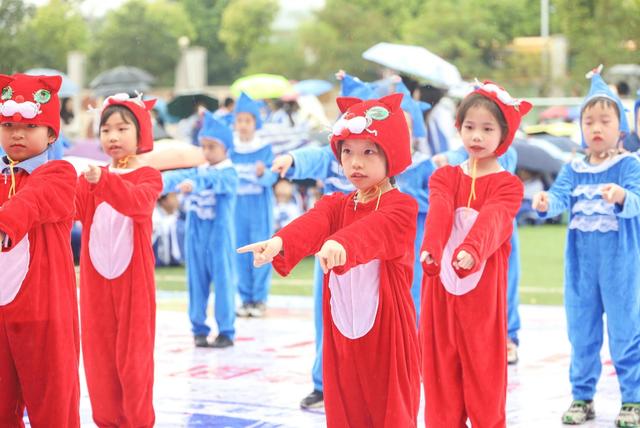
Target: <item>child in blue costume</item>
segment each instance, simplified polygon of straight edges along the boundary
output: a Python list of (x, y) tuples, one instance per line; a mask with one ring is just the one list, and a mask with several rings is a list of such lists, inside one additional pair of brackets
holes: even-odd
[(634, 107), (634, 122), (635, 132), (629, 132), (624, 141), (624, 148), (629, 151), (635, 152), (640, 150), (640, 118), (638, 115), (640, 108), (640, 89), (637, 93), (638, 97), (635, 102)]
[[(268, 239), (273, 235), (273, 214), (274, 198), (272, 185), (277, 181), (278, 176), (270, 170), (273, 159), (272, 147), (255, 132), (263, 126), (258, 103), (242, 92), (236, 102), (235, 111), (235, 125), (234, 146), (230, 157), (238, 173), (239, 181), (235, 214), (237, 246), (241, 246)], [(271, 282), (272, 268), (270, 264), (258, 268), (254, 267), (251, 254), (237, 254), (238, 280), (238, 289), (243, 305), (236, 310), (236, 315), (244, 317), (262, 317), (266, 308), (266, 302)]]
[(623, 106), (618, 97), (611, 92), (601, 77), (599, 67), (586, 75), (591, 79), (591, 88), (582, 105), (580, 122), (584, 145), (588, 148), (588, 156), (564, 165), (551, 189), (534, 195), (533, 206), (542, 217), (557, 215), (570, 208), (570, 215), (566, 247), (565, 288), (564, 295), (569, 337), (572, 349), (570, 367), (573, 401), (561, 418), (564, 424), (581, 424), (595, 417), (593, 399), (601, 372), (600, 352), (603, 342), (603, 314), (606, 313), (610, 352), (620, 385), (622, 406), (615, 422), (617, 427), (640, 427), (640, 269), (637, 262), (640, 256), (640, 163), (637, 157), (619, 150), (620, 139), (628, 130)]
[[(513, 228), (513, 233), (511, 237), (511, 251), (508, 263), (509, 265), (507, 283), (507, 328), (508, 332), (507, 349), (507, 360), (508, 364), (516, 364), (518, 361), (517, 349), (519, 345), (519, 339), (518, 334), (521, 325), (519, 311), (519, 295), (518, 288), (520, 276), (520, 256), (517, 221), (514, 221)], [(436, 155), (431, 159), (440, 166), (447, 165), (458, 165), (467, 160), (468, 156), (465, 150), (461, 147), (460, 149), (452, 150)], [(517, 152), (513, 147), (509, 147), (506, 153), (498, 158), (498, 161), (503, 168), (513, 174), (516, 172), (517, 160)]]
[[(163, 194), (178, 191), (187, 194), (186, 207), (187, 212), (185, 253), (189, 299), (189, 314), (196, 347), (224, 348), (232, 345), (235, 334), (235, 297), (237, 281), (236, 268), (236, 259), (233, 253), (235, 246), (235, 232), (234, 221), (238, 175), (227, 153), (233, 149), (233, 135), (228, 127), (214, 118), (209, 112), (204, 112), (203, 125), (197, 136), (207, 163), (196, 168), (166, 172), (163, 175)], [(218, 329), (218, 336), (212, 341), (207, 340), (211, 328), (206, 324), (208, 300), (212, 281), (214, 289), (214, 314)]]
[[(314, 179), (323, 181), (325, 195), (337, 192), (348, 194), (355, 190), (353, 186), (345, 176), (329, 145), (320, 147), (307, 147), (295, 150), (274, 159), (272, 170), (289, 179)], [(427, 156), (415, 151), (412, 156), (412, 163), (403, 173), (396, 177), (398, 188), (418, 200), (419, 209), (416, 239), (416, 266), (411, 292), (416, 311), (419, 317), (422, 269), (419, 265), (419, 249), (421, 244), (428, 203), (428, 180), (431, 173), (435, 168)], [(314, 310), (316, 354), (312, 372), (314, 390), (300, 402), (300, 406), (305, 409), (322, 407), (323, 401), (322, 364), (322, 295), (323, 273), (316, 259), (314, 269)], [(401, 81), (396, 83), (396, 91), (405, 94), (401, 105), (407, 119), (412, 140), (425, 137), (426, 133), (421, 111), (430, 107), (427, 103), (419, 103), (412, 100), (405, 85)], [(342, 81), (341, 96), (351, 96), (363, 99), (372, 99), (382, 94), (382, 90), (373, 83), (362, 82), (357, 78), (340, 71), (335, 76)]]

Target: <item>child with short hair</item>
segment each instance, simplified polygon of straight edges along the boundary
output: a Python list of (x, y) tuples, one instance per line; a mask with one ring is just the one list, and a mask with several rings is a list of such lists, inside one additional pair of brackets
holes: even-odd
[(505, 153), (511, 144), (522, 117), (532, 108), (530, 103), (512, 98), (504, 89), (489, 81), (477, 86), (462, 102), (457, 113), (456, 123), (470, 159), (458, 166), (445, 166), (436, 170), (430, 181), (430, 207), (427, 217), (421, 256), (424, 268), (422, 311), (420, 322), (420, 339), (422, 347), (422, 367), (426, 405), (425, 420), (427, 427), (464, 427), (468, 417), (474, 427), (506, 427), (505, 407), (506, 403), (507, 369), (506, 340), (507, 335), (506, 308), (507, 272), (513, 221), (521, 203), (524, 188), (518, 178), (501, 167), (497, 158)]
[[(274, 226), (273, 217), (274, 196), (272, 187), (278, 176), (270, 170), (273, 159), (272, 146), (255, 131), (263, 127), (258, 104), (242, 92), (235, 105), (235, 128), (234, 145), (230, 157), (238, 173), (239, 179), (235, 217), (237, 245), (242, 246), (250, 243), (267, 239), (272, 235)], [(264, 317), (271, 282), (272, 271), (270, 264), (256, 269), (253, 265), (249, 254), (237, 254), (238, 282), (238, 289), (243, 305), (237, 309), (237, 315), (244, 317)]]
[(83, 357), (94, 422), (99, 426), (123, 426), (152, 427), (155, 420), (153, 405), (155, 319), (156, 315), (154, 257), (152, 245), (152, 215), (163, 184), (158, 170), (143, 165), (136, 155), (153, 150), (151, 114), (155, 100), (143, 101), (141, 95), (132, 99), (126, 94), (117, 94), (107, 98), (102, 107), (99, 130), (102, 149), (112, 160), (110, 165), (104, 167), (90, 166), (79, 179), (76, 200), (76, 218), (82, 222), (82, 237), (80, 271), (80, 301)]
[[(238, 175), (227, 155), (233, 148), (233, 136), (231, 130), (224, 124), (215, 119), (211, 113), (204, 112), (203, 125), (197, 136), (207, 163), (194, 168), (163, 173), (164, 188), (163, 193), (179, 191), (186, 195), (186, 209), (187, 213), (185, 247), (187, 282), (189, 293), (189, 313), (195, 345), (201, 347), (225, 348), (233, 345), (235, 334), (235, 297), (237, 281), (236, 275), (234, 215), (238, 182)], [(209, 341), (208, 336), (211, 329), (206, 323), (208, 302), (212, 281), (214, 289), (214, 314), (219, 333), (213, 341)]]
[(66, 161), (48, 160), (48, 154), (59, 133), (60, 124), (58, 91), (63, 80), (58, 76), (31, 76), (15, 74), (0, 76), (0, 142), (6, 154), (0, 160), (0, 170), (4, 176), (0, 183), (0, 426), (22, 427), (25, 405), (31, 426), (79, 427), (79, 340), (76, 283), (70, 239), (73, 216), (73, 204), (77, 176), (74, 167)]
[(573, 402), (561, 418), (564, 424), (581, 424), (595, 417), (593, 399), (601, 372), (600, 352), (603, 342), (603, 314), (607, 315), (607, 329), (609, 337), (609, 348), (620, 386), (622, 405), (615, 422), (617, 427), (640, 427), (640, 270), (636, 261), (640, 258), (640, 163), (635, 155), (620, 152), (619, 146), (622, 135), (628, 131), (624, 108), (619, 98), (610, 91), (600, 75), (601, 67), (587, 74), (591, 81), (591, 88), (581, 107), (580, 121), (584, 147), (588, 148), (588, 156), (564, 165), (551, 189), (535, 195), (532, 204), (541, 217), (553, 217), (570, 208), (570, 218), (567, 235), (564, 297), (569, 339), (572, 349), (569, 375), (572, 386)]
[(402, 172), (411, 162), (408, 127), (400, 106), (402, 94), (394, 94), (380, 99), (364, 101), (356, 98), (338, 98), (337, 103), (343, 114), (333, 127), (331, 146), (336, 157), (340, 159), (345, 175), (358, 190), (347, 195), (338, 192), (322, 198), (315, 207), (278, 232), (273, 238), (240, 248), (238, 252), (253, 252), (256, 266), (272, 262), (278, 272), (286, 276), (302, 258), (314, 254), (318, 257), (324, 274), (323, 307), (324, 337), (323, 361), (324, 401), (328, 427), (376, 427), (391, 426), (415, 427), (419, 401), (419, 354), (413, 305), (410, 292), (413, 266), (413, 241), (416, 229), (417, 204), (410, 196), (403, 194), (393, 187), (389, 179)]

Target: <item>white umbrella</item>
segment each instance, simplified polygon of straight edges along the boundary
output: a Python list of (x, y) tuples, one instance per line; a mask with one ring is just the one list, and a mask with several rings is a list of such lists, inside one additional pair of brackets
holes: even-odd
[(452, 64), (435, 54), (420, 46), (406, 45), (386, 43), (378, 43), (361, 54), (363, 58), (379, 64), (391, 69), (418, 77), (438, 87), (447, 88), (459, 84), (462, 80), (458, 69)]

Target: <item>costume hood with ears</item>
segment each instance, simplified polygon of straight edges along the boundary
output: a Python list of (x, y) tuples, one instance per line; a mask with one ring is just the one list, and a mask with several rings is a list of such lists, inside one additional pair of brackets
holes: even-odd
[[(513, 98), (505, 89), (490, 81), (487, 80), (482, 83), (476, 81), (475, 89), (467, 95), (467, 97), (473, 94), (479, 94), (491, 100), (496, 103), (505, 118), (507, 125), (507, 134), (502, 140), (495, 151), (495, 155), (499, 157), (505, 153), (514, 140), (515, 134), (520, 125), (522, 117), (526, 115), (531, 110), (533, 106), (529, 101)], [(462, 124), (456, 120), (456, 127), (460, 130)]]
[(233, 134), (231, 130), (227, 125), (216, 119), (212, 113), (205, 110), (204, 114), (202, 126), (198, 134), (198, 140), (205, 138), (214, 139), (220, 141), (228, 151), (233, 148)]
[(340, 160), (340, 154), (338, 150), (338, 143), (347, 139), (364, 139), (377, 143), (385, 153), (388, 169), (387, 175), (391, 177), (399, 174), (411, 164), (411, 156), (408, 126), (401, 105), (403, 94), (396, 93), (379, 99), (365, 100), (349, 97), (339, 97), (336, 101), (342, 115), (334, 125), (330, 141), (331, 147), (337, 159)]
[(22, 74), (6, 75), (0, 74), (0, 86), (1, 90), (0, 107), (0, 123), (11, 122), (50, 127), (58, 138), (60, 125), (60, 103), (58, 95), (58, 91), (62, 83), (62, 78), (58, 76), (34, 76)]
[[(601, 76), (601, 72), (603, 68), (602, 63), (598, 67), (586, 73), (585, 77), (591, 80), (591, 85), (589, 91), (580, 108), (580, 117), (582, 117), (586, 104), (595, 98), (604, 98), (613, 102), (617, 105), (619, 113), (619, 129), (623, 136), (629, 133), (629, 126), (626, 117), (626, 110), (619, 97), (613, 93)], [(587, 146), (583, 135), (582, 140), (582, 145), (585, 149)]]
[(110, 106), (117, 105), (123, 106), (131, 111), (137, 120), (139, 125), (139, 130), (137, 154), (149, 152), (153, 149), (153, 130), (150, 113), (156, 103), (156, 99), (142, 100), (142, 93), (135, 97), (131, 97), (125, 93), (120, 93), (105, 98), (101, 112), (102, 115), (105, 109)]

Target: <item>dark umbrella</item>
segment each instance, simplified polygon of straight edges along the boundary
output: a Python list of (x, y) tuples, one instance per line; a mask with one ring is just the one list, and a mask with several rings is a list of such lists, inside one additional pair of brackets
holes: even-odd
[(154, 77), (144, 70), (135, 67), (127, 66), (119, 66), (101, 73), (88, 85), (98, 96), (107, 96), (119, 93), (128, 93), (143, 92), (149, 90), (150, 86), (154, 81)]
[(168, 113), (173, 116), (180, 118), (187, 118), (196, 112), (196, 105), (202, 105), (210, 111), (214, 111), (218, 108), (219, 104), (218, 100), (208, 95), (201, 93), (191, 93), (189, 94), (184, 94), (178, 95), (167, 104)]
[(559, 172), (564, 163), (562, 159), (553, 156), (553, 154), (544, 148), (536, 144), (520, 139), (516, 139), (512, 146), (516, 149), (518, 157), (517, 166), (518, 169), (525, 169), (534, 172), (556, 174)]

